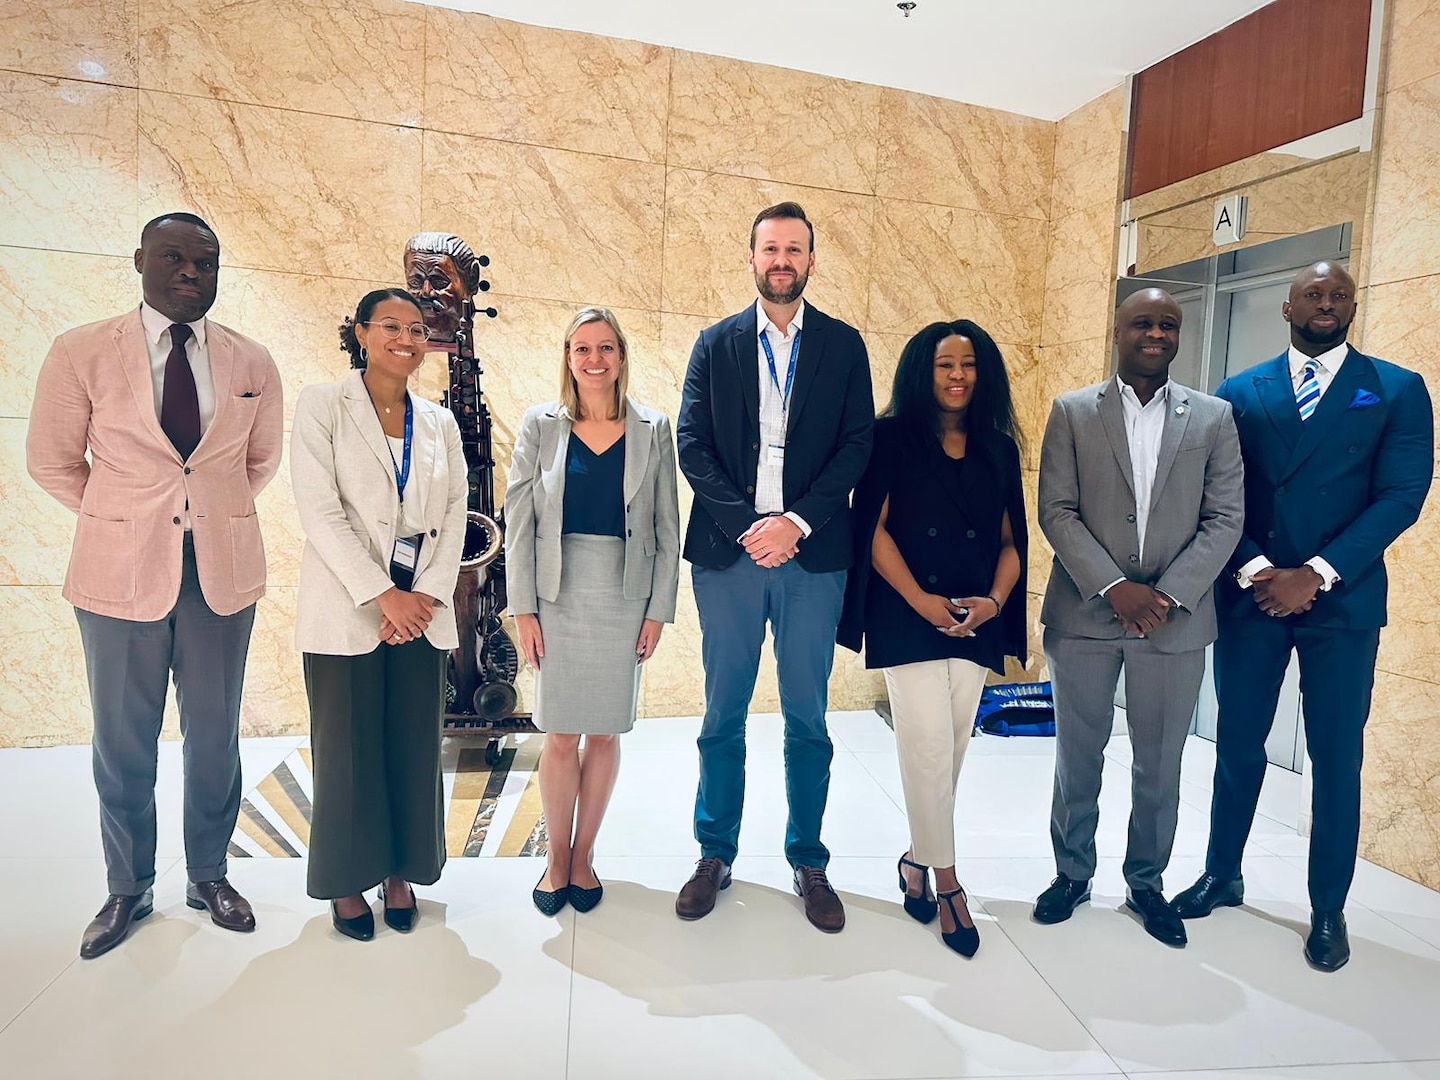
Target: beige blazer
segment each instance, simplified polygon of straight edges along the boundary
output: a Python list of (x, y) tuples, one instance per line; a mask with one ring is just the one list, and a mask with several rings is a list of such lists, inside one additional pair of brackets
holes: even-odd
[[(302, 555), (295, 639), (303, 652), (338, 655), (362, 655), (378, 648), (381, 613), (376, 598), (392, 587), (389, 568), (401, 511), (390, 450), (359, 371), (341, 380), (305, 388), (297, 399), (291, 439), (291, 465), (294, 494), (306, 542)], [(435, 597), (440, 607), (424, 636), (438, 650), (458, 647), (457, 625), (449, 612), (459, 570), (466, 522), (467, 471), (457, 423), (448, 409), (413, 394), (412, 464), (405, 499), (415, 499), (424, 528), (413, 590)]]
[(180, 589), (185, 512), (188, 500), (199, 581), (207, 605), (218, 615), (231, 615), (256, 602), (265, 593), (265, 553), (254, 499), (279, 469), (283, 434), (280, 375), (267, 349), (213, 320), (207, 324), (207, 342), (216, 400), (215, 414), (189, 461), (183, 460), (161, 428), (156, 410), (149, 354), (138, 308), (130, 313), (68, 331), (55, 340), (41, 367), (27, 437), (27, 468), (37, 484), (77, 515), (77, 524), (62, 596), (78, 609), (131, 621), (158, 621), (173, 609)]
[[(565, 473), (572, 419), (556, 402), (527, 410), (516, 439), (505, 503), (505, 549), (508, 604), (512, 614), (538, 613), (538, 599), (555, 602), (560, 586)], [(623, 492), (625, 501), (626, 533), (623, 592), (626, 599), (650, 599), (645, 617), (667, 623), (674, 622), (679, 575), (679, 519), (674, 442), (669, 418), (627, 398)]]

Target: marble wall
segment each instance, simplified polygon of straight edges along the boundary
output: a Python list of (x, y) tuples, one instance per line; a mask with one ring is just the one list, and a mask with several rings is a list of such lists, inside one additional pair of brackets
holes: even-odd
[[(613, 39), (560, 32), (393, 0), (256, 0), (240, 6), (224, 0), (57, 0), (52, 5), (0, 14), (0, 306), (11, 329), (0, 338), (0, 468), (11, 540), (0, 560), (0, 607), (12, 628), (0, 652), (0, 746), (82, 742), (88, 738), (88, 708), (74, 617), (59, 596), (73, 523), (24, 477), (23, 444), (34, 379), (49, 340), (66, 327), (119, 313), (139, 300), (131, 258), (141, 223), (160, 211), (186, 207), (210, 219), (222, 240), (225, 265), (214, 317), (268, 344), (284, 372), (289, 403), (302, 385), (344, 373), (333, 327), (366, 289), (398, 280), (403, 240), (419, 229), (456, 231), (490, 257), (491, 301), (501, 313), (478, 333), (502, 462), (524, 407), (554, 397), (561, 330), (580, 305), (611, 305), (634, 342), (634, 391), (672, 415), (696, 331), (753, 299), (746, 261), (749, 222), (761, 205), (798, 198), (817, 224), (817, 270), (807, 297), (863, 330), (882, 404), (904, 338), (932, 318), (972, 316), (992, 330), (1016, 372), (1029, 422), (1043, 387), (1041, 355), (1084, 366), (1104, 329), (1113, 236), (1117, 109), (1113, 96), (1057, 124), (893, 90)], [(270, 562), (269, 594), (260, 606), (243, 712), (246, 733), (303, 731), (306, 705), (291, 634), (300, 544), (286, 467), (259, 501)], [(696, 714), (702, 703), (696, 616), (686, 574), (679, 616), (645, 675), (642, 708), (649, 715)], [(835, 707), (870, 705), (882, 684), (842, 652), (832, 688)], [(756, 709), (779, 707), (768, 656), (756, 692)], [(1064, 268), (1047, 272), (1053, 234)], [(443, 376), (435, 360), (420, 382), (435, 387)]]

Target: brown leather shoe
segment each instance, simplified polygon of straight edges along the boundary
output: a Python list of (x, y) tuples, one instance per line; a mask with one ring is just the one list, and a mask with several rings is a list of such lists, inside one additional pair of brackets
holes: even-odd
[(690, 880), (685, 884), (677, 895), (676, 912), (681, 919), (696, 920), (709, 914), (714, 908), (718, 892), (729, 887), (731, 883), (730, 867), (720, 858), (702, 858), (697, 863), (696, 869)]
[(85, 931), (80, 948), (81, 959), (93, 959), (112, 949), (124, 940), (133, 924), (149, 915), (153, 909), (153, 892), (147, 889), (143, 894), (132, 896), (111, 894)]
[(221, 928), (238, 932), (249, 932), (255, 929), (255, 920), (250, 904), (223, 878), (216, 881), (193, 883), (188, 886), (186, 902), (191, 909), (208, 910), (213, 922)]
[(838, 933), (845, 926), (845, 916), (843, 906), (838, 896), (830, 885), (824, 869), (804, 866), (794, 869), (794, 890), (804, 899), (806, 916), (813, 925), (826, 933)]

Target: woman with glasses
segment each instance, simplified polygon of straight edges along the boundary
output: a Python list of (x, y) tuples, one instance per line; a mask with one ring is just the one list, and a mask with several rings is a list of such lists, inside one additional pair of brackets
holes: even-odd
[(459, 641), (450, 605), (459, 569), (466, 517), (467, 476), (458, 427), (449, 410), (407, 392), (407, 382), (422, 363), (429, 335), (414, 297), (399, 288), (369, 292), (340, 327), (341, 344), (356, 371), (339, 381), (305, 388), (297, 399), (291, 442), (293, 488), (306, 541), (301, 564), (297, 626), (310, 711), (314, 782), (307, 887), (311, 897), (330, 900), (334, 927), (346, 936), (368, 941), (376, 929), (366, 890), (379, 885), (385, 923), (398, 931), (410, 931), (417, 917), (413, 884), (435, 883), (445, 862), (440, 752), (447, 656)]

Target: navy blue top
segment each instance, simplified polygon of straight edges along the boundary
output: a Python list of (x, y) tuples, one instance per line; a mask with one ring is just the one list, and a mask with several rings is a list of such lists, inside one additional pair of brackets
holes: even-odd
[(625, 439), (623, 435), (603, 453), (597, 455), (573, 431), (568, 443), (564, 494), (562, 534), (578, 533), (625, 538), (625, 523), (623, 485), (625, 462)]

